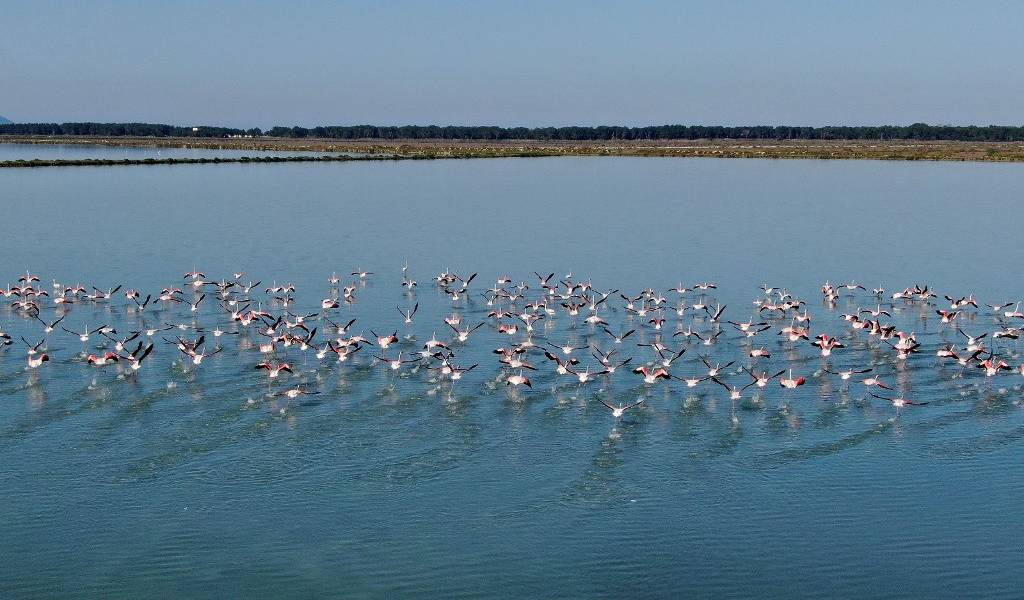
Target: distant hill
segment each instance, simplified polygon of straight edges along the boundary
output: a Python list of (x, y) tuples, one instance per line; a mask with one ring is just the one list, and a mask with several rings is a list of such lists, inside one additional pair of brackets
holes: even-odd
[(6, 124), (10, 124), (13, 122), (8, 119), (0, 115), (0, 125)]

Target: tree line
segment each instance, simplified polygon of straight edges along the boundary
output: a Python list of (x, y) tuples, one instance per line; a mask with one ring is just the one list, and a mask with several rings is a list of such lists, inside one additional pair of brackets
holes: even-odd
[(733, 126), (665, 125), (641, 127), (607, 126), (538, 127), (454, 126), (376, 126), (372, 125), (303, 127), (277, 127), (264, 131), (259, 128), (242, 129), (211, 126), (185, 127), (160, 124), (133, 123), (16, 123), (0, 125), (0, 134), (17, 135), (80, 136), (197, 137), (261, 136), (287, 138), (379, 139), (384, 140), (415, 139), (475, 140), (611, 141), (616, 140), (719, 139), (784, 140), (909, 140), (932, 141), (1024, 141), (1024, 126), (958, 126), (917, 123), (912, 125), (803, 127), (799, 126)]
[(13, 123), (0, 125), (0, 134), (15, 135), (83, 136), (122, 137), (226, 137), (234, 135), (262, 135), (260, 128), (242, 129), (212, 126), (186, 127), (161, 124), (137, 123), (113, 123), (71, 122), (69, 123)]

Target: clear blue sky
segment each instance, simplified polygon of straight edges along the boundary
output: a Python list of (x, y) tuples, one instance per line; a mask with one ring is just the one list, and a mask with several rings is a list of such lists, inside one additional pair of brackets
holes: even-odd
[(237, 2), (37, 1), (0, 3), (0, 113), (16, 121), (135, 121), (242, 126), (341, 124), (496, 124), (500, 125), (687, 124), (878, 124), (883, 123), (1024, 124), (1024, 2), (714, 2), (481, 1)]

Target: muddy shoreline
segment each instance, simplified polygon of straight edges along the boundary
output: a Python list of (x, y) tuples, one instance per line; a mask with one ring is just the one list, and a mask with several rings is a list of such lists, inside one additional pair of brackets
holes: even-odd
[[(224, 149), (250, 151), (294, 151), (364, 153), (385, 156), (389, 159), (415, 158), (420, 159), (477, 158), (555, 156), (626, 156), (803, 159), (838, 159), (1024, 162), (1024, 142), (973, 142), (889, 140), (880, 141), (736, 140), (562, 141), (530, 140), (390, 140), (374, 139), (352, 140), (310, 138), (270, 138), (112, 137), (72, 136), (0, 136), (0, 143), (97, 145), (142, 147)], [(255, 154), (248, 159), (158, 159), (159, 164), (230, 162), (285, 162), (280, 160), (267, 160)], [(153, 164), (151, 159), (137, 160), (123, 161), (43, 160), (33, 166), (58, 166), (72, 163)], [(17, 166), (8, 163), (33, 161), (5, 161), (4, 166)]]

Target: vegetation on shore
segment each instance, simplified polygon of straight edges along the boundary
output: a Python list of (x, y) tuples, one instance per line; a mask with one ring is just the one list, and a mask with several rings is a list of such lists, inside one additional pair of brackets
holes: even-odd
[[(549, 143), (535, 142), (495, 143), (406, 140), (384, 143), (372, 140), (350, 141), (328, 140), (222, 140), (212, 139), (201, 142), (177, 138), (154, 139), (150, 138), (85, 139), (81, 138), (0, 138), (0, 142), (37, 143), (97, 143), (113, 145), (215, 148), (228, 148), (254, 151), (311, 151), (307, 156), (258, 155), (237, 157), (105, 159), (45, 159), (0, 161), (0, 168), (64, 166), (86, 166), (327, 162), (422, 160), (570, 156), (686, 157), (800, 159), (839, 159), (1024, 162), (1024, 143), (967, 143), (939, 142), (910, 144), (902, 143), (808, 142), (798, 141), (783, 143), (753, 143), (735, 140), (663, 143), (659, 144), (627, 143)], [(316, 154), (312, 152), (345, 152), (358, 154)]]
[(0, 168), (26, 168), (60, 166), (104, 166), (149, 165), (206, 164), (241, 163), (273, 163), (296, 162), (336, 162), (393, 160), (400, 157), (387, 156), (308, 155), (310, 156), (272, 156), (236, 157), (220, 158), (216, 157), (202, 158), (151, 158), (129, 159), (39, 159), (0, 161)]
[[(240, 150), (254, 153), (245, 157), (217, 158), (44, 159), (2, 161), (0, 167), (131, 165), (305, 162), (341, 162), (358, 160), (447, 159), (560, 156), (706, 157), (726, 158), (829, 159), (1024, 162), (1024, 142), (989, 142), (866, 140), (758, 140), (736, 139), (696, 140), (626, 140), (604, 141), (522, 140), (358, 139), (247, 137), (239, 138), (207, 137), (77, 136), (20, 136), (0, 135), (0, 143), (39, 144), (95, 144), (111, 146), (195, 148)], [(265, 152), (310, 152), (309, 156), (275, 156), (258, 154)], [(312, 153), (354, 153), (360, 156), (316, 154)]]
[[(457, 155), (438, 155), (424, 153), (410, 155), (380, 154), (356, 156), (348, 155), (268, 156), (239, 157), (175, 158), (105, 159), (37, 159), (0, 161), (0, 168), (24, 168), (86, 166), (117, 166), (160, 165), (274, 163), (352, 162), (447, 159), (486, 158), (498, 156), (488, 153), (468, 153)], [(500, 157), (527, 157), (546, 156), (546, 154), (531, 152), (501, 154)]]

